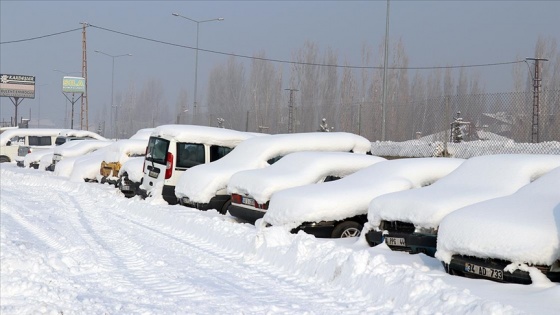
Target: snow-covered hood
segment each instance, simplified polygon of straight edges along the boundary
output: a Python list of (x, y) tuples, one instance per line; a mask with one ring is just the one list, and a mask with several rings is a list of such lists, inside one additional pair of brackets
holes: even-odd
[(525, 185), (554, 168), (560, 166), (560, 155), (551, 155), (511, 154), (507, 155), (492, 155), (470, 158), (454, 171), (432, 185), (421, 189), (391, 193), (372, 200), (369, 206), (368, 215), (368, 222), (374, 227), (378, 226), (382, 220), (408, 222), (424, 228), (436, 228), (446, 215), (462, 207), (479, 202), (512, 194)]
[(354, 134), (341, 132), (316, 132), (312, 133), (286, 134), (269, 135), (251, 138), (241, 143), (229, 154), (217, 161), (192, 167), (184, 172), (179, 179), (175, 190), (177, 198), (188, 197), (194, 202), (207, 203), (219, 190), (226, 189), (231, 176), (240, 171), (261, 168), (268, 166), (267, 160), (280, 156), (284, 156), (290, 153), (302, 151), (333, 151), (362, 153), (364, 154), (371, 149), (371, 142), (365, 138)]
[(266, 203), (274, 192), (292, 187), (316, 183), (322, 180), (327, 176), (331, 176), (344, 177), (378, 162), (385, 161), (385, 159), (375, 156), (342, 152), (295, 152), (287, 155), (277, 162), (270, 166), (260, 169), (242, 171), (234, 174), (231, 178), (228, 185), (228, 194), (234, 193), (253, 197), (258, 203)]
[(388, 193), (422, 187), (430, 184), (447, 175), (458, 167), (465, 160), (461, 159), (437, 158), (419, 158), (415, 159), (404, 159), (384, 161), (375, 164), (339, 180), (315, 185), (309, 185), (287, 189), (273, 194), (267, 211), (263, 218), (265, 222), (275, 225), (285, 225), (291, 228), (297, 227), (304, 222), (311, 222), (339, 220), (367, 213), (369, 202), (374, 198)]
[(485, 258), (495, 258), (507, 260), (516, 263), (522, 263), (550, 265), (560, 257), (560, 195), (559, 191), (560, 183), (560, 168), (556, 168), (513, 194), (464, 207), (450, 214), (443, 219), (439, 227), (436, 257), (445, 262), (449, 262), (453, 254), (459, 254)]

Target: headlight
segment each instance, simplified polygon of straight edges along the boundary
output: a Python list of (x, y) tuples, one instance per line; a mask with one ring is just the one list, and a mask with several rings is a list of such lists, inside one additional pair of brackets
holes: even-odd
[(423, 234), (427, 234), (436, 235), (437, 233), (437, 228), (431, 228), (415, 227), (415, 233)]

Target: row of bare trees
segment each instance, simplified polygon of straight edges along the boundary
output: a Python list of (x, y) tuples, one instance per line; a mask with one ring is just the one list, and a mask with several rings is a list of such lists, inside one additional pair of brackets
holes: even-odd
[[(173, 108), (167, 106), (163, 85), (159, 79), (148, 80), (138, 92), (135, 84), (131, 83), (124, 95), (117, 94), (119, 137), (127, 137), (138, 129), (169, 123), (183, 123), (218, 126), (240, 130), (271, 133), (284, 133), (288, 131), (289, 89), (294, 89), (294, 128), (296, 132), (317, 131), (323, 117), (335, 131), (345, 131), (360, 134), (373, 141), (381, 140), (382, 130), (383, 45), (377, 49), (364, 45), (361, 51), (361, 68), (349, 67), (347, 61), (340, 58), (337, 52), (329, 48), (322, 53), (316, 43), (309, 41), (292, 54), (292, 63), (287, 71), (285, 64), (269, 61), (264, 51), (258, 52), (250, 62), (232, 56), (214, 67), (210, 70), (205, 99), (195, 108), (190, 104), (186, 90), (181, 91)], [(519, 124), (530, 130), (531, 97), (517, 97), (502, 105), (503, 99), (499, 97), (495, 101), (484, 98), (485, 92), (480, 72), (466, 68), (435, 68), (431, 70), (417, 71), (408, 70), (409, 59), (402, 39), (391, 44), (387, 77), (388, 85), (385, 109), (386, 131), (386, 140), (400, 141), (412, 139), (419, 134), (425, 135), (438, 132), (447, 128), (458, 110), (465, 119), (479, 125), (483, 114), (502, 110), (514, 113), (522, 113)], [(560, 53), (556, 40), (539, 38), (535, 46), (535, 57), (550, 59), (542, 64), (543, 89), (560, 89)], [(513, 66), (514, 91), (532, 92), (531, 64), (522, 62)], [(558, 101), (548, 100), (543, 103), (542, 112), (546, 114), (560, 113)]]

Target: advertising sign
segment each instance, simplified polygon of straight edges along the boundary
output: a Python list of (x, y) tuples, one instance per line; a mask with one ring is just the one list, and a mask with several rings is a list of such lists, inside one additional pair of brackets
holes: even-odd
[(63, 76), (63, 84), (62, 86), (63, 92), (68, 93), (79, 93), (83, 94), (86, 92), (85, 89), (85, 78), (81, 77), (69, 77), (65, 76), (64, 78)]
[(0, 74), (0, 97), (7, 97), (30, 98), (35, 99), (35, 77), (27, 75)]

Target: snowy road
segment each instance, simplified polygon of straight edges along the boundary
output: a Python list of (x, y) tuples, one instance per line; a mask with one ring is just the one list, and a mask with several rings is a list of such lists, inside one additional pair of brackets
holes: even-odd
[(537, 286), (506, 285), (447, 276), (434, 259), (422, 255), (410, 256), (343, 240), (318, 240), (305, 234), (293, 235), (278, 229), (258, 231), (251, 225), (237, 223), (233, 218), (212, 211), (204, 212), (179, 206), (167, 206), (156, 200), (127, 199), (109, 185), (74, 183), (46, 172), (19, 169), (11, 165), (1, 165), (0, 170), (1, 195), (1, 314), (51, 313), (56, 314), (167, 314), (174, 313), (289, 314), (428, 313), (531, 313), (538, 308), (540, 313), (554, 314), (559, 308), (550, 299), (560, 297), (559, 285)]

